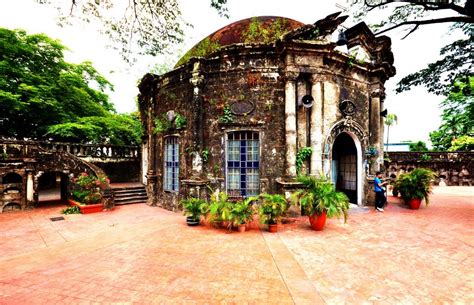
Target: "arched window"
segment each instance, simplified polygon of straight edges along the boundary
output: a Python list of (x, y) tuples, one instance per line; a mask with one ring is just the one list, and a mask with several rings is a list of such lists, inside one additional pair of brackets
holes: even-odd
[(179, 189), (179, 144), (178, 137), (165, 137), (164, 152), (164, 181), (164, 191), (173, 191), (177, 192)]
[(259, 171), (260, 158), (259, 139), (259, 133), (250, 131), (241, 131), (237, 132), (232, 132), (227, 134), (226, 185), (228, 194), (232, 197), (246, 197), (260, 194), (259, 193), (260, 186)]

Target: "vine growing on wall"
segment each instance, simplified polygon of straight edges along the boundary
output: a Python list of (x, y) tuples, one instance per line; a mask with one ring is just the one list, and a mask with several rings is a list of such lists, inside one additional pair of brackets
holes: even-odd
[(155, 134), (159, 134), (167, 131), (173, 129), (173, 127), (177, 129), (180, 129), (186, 126), (187, 122), (187, 121), (186, 117), (178, 113), (176, 115), (173, 121), (170, 122), (167, 117), (166, 113), (164, 113), (160, 116), (158, 116), (154, 118), (154, 123), (155, 127), (153, 129), (153, 133)]
[(187, 121), (186, 117), (178, 113), (175, 118), (174, 122), (176, 129), (180, 129), (187, 125)]
[(168, 121), (166, 117), (165, 118), (164, 115), (161, 117), (156, 117), (154, 118), (154, 122), (155, 128), (154, 126), (153, 133), (155, 134), (159, 134), (165, 132), (170, 129), (172, 128), (172, 126), (171, 122)]
[(225, 105), (223, 111), (223, 115), (219, 117), (219, 121), (222, 123), (229, 123), (233, 122), (234, 118), (233, 114), (232, 113), (229, 105)]
[(312, 152), (312, 148), (310, 147), (303, 147), (297, 152), (296, 159), (296, 169), (297, 175), (301, 175), (300, 174), (304, 161), (306, 160), (311, 156)]
[(205, 163), (207, 163), (209, 159), (210, 153), (210, 151), (206, 148), (202, 150), (201, 155), (202, 161)]

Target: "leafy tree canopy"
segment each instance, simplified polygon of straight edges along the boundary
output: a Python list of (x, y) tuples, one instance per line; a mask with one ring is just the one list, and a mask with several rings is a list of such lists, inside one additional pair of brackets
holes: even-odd
[[(135, 60), (134, 55), (153, 55), (162, 54), (171, 45), (182, 42), (183, 38), (183, 29), (189, 25), (182, 18), (178, 0), (143, 0), (125, 1), (103, 0), (86, 0), (82, 1), (72, 0), (67, 1), (59, 0), (35, 0), (39, 3), (52, 5), (59, 11), (59, 21), (60, 25), (70, 24), (78, 20), (84, 22), (98, 22), (101, 26), (101, 32), (110, 39), (112, 47), (119, 50), (125, 60), (129, 62)], [(210, 0), (210, 6), (216, 9), (219, 15), (228, 17), (226, 4), (228, 0)]]
[(417, 141), (419, 142), (410, 143), (409, 146), (409, 151), (413, 152), (417, 152), (428, 151), (428, 149), (426, 143), (422, 141)]
[(468, 76), (473, 74), (473, 58), (474, 5), (472, 0), (443, 0), (435, 1), (413, 0), (402, 1), (398, 0), (352, 0), (352, 9), (357, 20), (361, 19), (370, 14), (371, 17), (377, 17), (376, 12), (382, 10), (391, 12), (387, 18), (385, 14), (378, 14), (382, 20), (370, 26), (377, 31), (376, 36), (400, 27), (407, 30), (406, 37), (423, 26), (432, 24), (447, 23), (453, 24), (450, 32), (458, 28), (464, 33), (464, 37), (442, 48), (440, 52), (442, 58), (419, 71), (406, 76), (398, 83), (397, 92), (402, 92), (419, 85), (425, 86), (429, 92), (444, 95), (448, 94), (454, 81), (463, 81), (462, 76)]
[(434, 150), (468, 150), (473, 149), (468, 144), (474, 136), (474, 100), (473, 96), (474, 90), (474, 76), (471, 76), (461, 81), (455, 81), (450, 93), (447, 98), (440, 104), (443, 109), (441, 125), (438, 130), (430, 133), (430, 137)]
[[(89, 142), (98, 143), (109, 142), (137, 144), (141, 138), (133, 133), (134, 137), (127, 134), (122, 130), (124, 126), (128, 126), (132, 116), (116, 115), (113, 105), (109, 101), (105, 90), (113, 90), (112, 85), (88, 62), (73, 64), (65, 62), (63, 53), (66, 48), (60, 42), (42, 34), (27, 35), (25, 31), (0, 28), (0, 135), (13, 138), (44, 139), (50, 137), (54, 139), (62, 138), (62, 133), (67, 132), (59, 127), (65, 124), (82, 124), (82, 129), (78, 129), (76, 134), (70, 133), (67, 138), (75, 142)], [(101, 138), (93, 136), (93, 130), (101, 129)], [(114, 119), (121, 119), (124, 124), (115, 123)]]

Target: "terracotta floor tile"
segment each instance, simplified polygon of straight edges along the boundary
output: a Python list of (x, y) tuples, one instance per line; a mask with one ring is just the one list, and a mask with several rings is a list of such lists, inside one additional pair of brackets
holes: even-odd
[(111, 211), (87, 215), (65, 215), (65, 221), (51, 222), (49, 218), (60, 215), (61, 205), (54, 205), (35, 210), (0, 214), (0, 304), (320, 304), (474, 304), (474, 255), (474, 188), (464, 187), (435, 188), (431, 205), (416, 211), (409, 210), (403, 206), (398, 198), (389, 197), (389, 205), (384, 213), (377, 213), (370, 209), (355, 209), (346, 224), (337, 219), (329, 220), (324, 231), (316, 232), (310, 229), (307, 218), (302, 217), (280, 227), (277, 235), (259, 231), (257, 223), (249, 232), (239, 233), (202, 226), (195, 228), (186, 226), (183, 215), (144, 205), (120, 206)]

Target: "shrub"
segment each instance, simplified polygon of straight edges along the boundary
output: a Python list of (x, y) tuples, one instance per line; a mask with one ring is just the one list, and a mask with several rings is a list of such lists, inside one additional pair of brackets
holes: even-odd
[(99, 175), (98, 177), (94, 175), (90, 175), (86, 172), (82, 172), (79, 177), (72, 180), (73, 182), (72, 191), (71, 191), (73, 199), (79, 202), (87, 204), (92, 204), (99, 203), (102, 198), (102, 191), (110, 187), (109, 185), (110, 181), (105, 175)]

